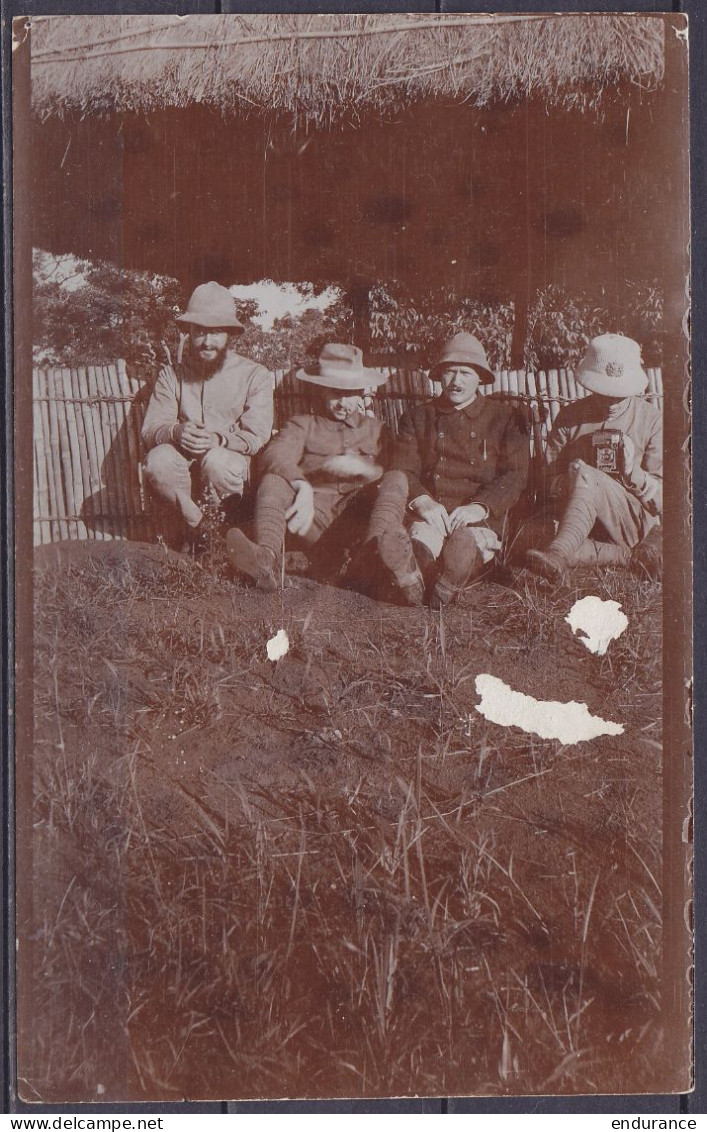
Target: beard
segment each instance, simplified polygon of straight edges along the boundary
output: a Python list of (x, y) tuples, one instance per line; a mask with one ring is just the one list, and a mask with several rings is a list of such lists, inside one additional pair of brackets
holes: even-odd
[(224, 362), (230, 346), (230, 340), (223, 348), (215, 350), (212, 356), (203, 357), (199, 350), (193, 350), (193, 358), (195, 367), (201, 376), (208, 377), (220, 370)]

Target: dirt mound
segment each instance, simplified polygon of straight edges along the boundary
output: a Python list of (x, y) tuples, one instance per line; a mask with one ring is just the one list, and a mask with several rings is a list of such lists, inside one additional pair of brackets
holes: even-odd
[(50, 571), (80, 570), (89, 567), (108, 572), (130, 570), (139, 584), (162, 578), (166, 570), (173, 569), (191, 574), (193, 567), (188, 558), (162, 545), (116, 540), (69, 540), (36, 547), (34, 551), (34, 566), (39, 572)]
[[(105, 1083), (105, 1099), (273, 1095), (313, 1095), (542, 1091), (543, 1087), (619, 1091), (628, 1048), (633, 1058), (632, 1090), (643, 1065), (648, 1084), (655, 1065), (660, 826), (660, 593), (619, 574), (576, 577), (572, 589), (556, 592), (521, 574), (510, 587), (480, 582), (443, 614), (391, 605), (294, 575), (277, 595), (260, 594), (222, 570), (141, 543), (60, 543), (36, 552), (35, 956), (34, 1030), (26, 1058), (33, 1089), (54, 1102)], [(586, 701), (591, 711), (624, 723), (625, 735), (568, 746), (487, 722), (476, 710), (475, 677), (482, 671), (539, 698)], [(563, 619), (574, 599), (592, 591), (623, 601), (630, 627), (604, 657), (595, 657), (574, 637)], [(276, 663), (267, 659), (267, 641), (284, 629), (290, 648)], [(69, 1003), (80, 1040), (59, 1042)], [(47, 1075), (43, 1049), (63, 1048), (62, 1064)], [(76, 983), (87, 955), (101, 978)], [(124, 1044), (116, 1054), (116, 1018)]]

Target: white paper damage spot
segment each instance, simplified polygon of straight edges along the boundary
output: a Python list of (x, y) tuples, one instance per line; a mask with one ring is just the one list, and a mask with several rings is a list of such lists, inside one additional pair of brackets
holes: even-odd
[(275, 662), (285, 656), (289, 649), (289, 640), (285, 629), (280, 629), (274, 636), (267, 641), (266, 648), (268, 659)]
[(589, 650), (597, 655), (602, 656), (606, 653), (609, 644), (623, 633), (628, 625), (628, 619), (623, 612), (619, 603), (612, 600), (604, 600), (594, 596), (587, 596), (575, 602), (565, 620), (571, 627), (574, 634), (580, 633), (587, 634), (579, 638)]
[(536, 734), (543, 738), (559, 740), (563, 744), (572, 744), (605, 735), (618, 735), (624, 732), (623, 726), (590, 714), (586, 704), (575, 702), (540, 701), (512, 689), (501, 680), (488, 674), (480, 674), (475, 681), (476, 692), (481, 696), (481, 702), (475, 709), (487, 719), (502, 726), (516, 726), (529, 733)]

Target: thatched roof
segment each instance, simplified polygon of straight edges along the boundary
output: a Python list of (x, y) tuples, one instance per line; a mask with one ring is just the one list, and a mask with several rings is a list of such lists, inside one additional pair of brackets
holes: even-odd
[(384, 113), (418, 100), (470, 101), (476, 105), (534, 95), (558, 105), (597, 103), (604, 91), (620, 82), (651, 88), (663, 78), (664, 22), (663, 16), (582, 14), (544, 15), (442, 15), (426, 14), (356, 15), (84, 16), (33, 17), (32, 22), (32, 87), (35, 109), (43, 115), (74, 109), (80, 112), (143, 111), (202, 103), (226, 112), (275, 111), (320, 124), (375, 111)]

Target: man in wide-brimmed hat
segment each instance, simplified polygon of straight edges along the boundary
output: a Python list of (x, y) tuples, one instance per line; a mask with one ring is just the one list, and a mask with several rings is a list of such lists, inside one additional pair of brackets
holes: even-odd
[(662, 508), (662, 426), (660, 410), (643, 397), (649, 380), (642, 366), (640, 344), (620, 334), (602, 334), (591, 341), (575, 375), (577, 380), (591, 394), (560, 409), (548, 442), (547, 499), (558, 523), (556, 533), (545, 549), (531, 549), (526, 552), (526, 566), (552, 582), (564, 581), (568, 566), (629, 564), (645, 575), (656, 576), (660, 571), (659, 525)]
[(405, 603), (421, 605), (427, 596), (432, 607), (439, 608), (453, 601), (468, 582), (480, 574), (501, 546), (499, 538), (507, 512), (519, 498), (526, 481), (529, 458), (528, 428), (524, 415), (513, 405), (477, 394), (480, 386), (494, 383), (483, 346), (473, 334), (460, 332), (446, 342), (430, 372), (431, 380), (441, 383), (441, 395), (404, 413), (391, 466), (381, 483), (369, 530), (369, 542), (373, 544)]
[(365, 413), (364, 393), (383, 384), (387, 377), (378, 371), (364, 367), (361, 349), (349, 344), (329, 344), (322, 347), (315, 373), (300, 369), (296, 378), (316, 390), (317, 408), (311, 415), (293, 416), (265, 450), (260, 461), (262, 476), (255, 502), (253, 541), (236, 527), (227, 533), (227, 548), (235, 570), (249, 576), (264, 590), (276, 590), (286, 530), (309, 552), (316, 546), (318, 572), (323, 574), (329, 565), (338, 561), (337, 556), (345, 544), (352, 545), (358, 527), (364, 530), (370, 513), (366, 505), (366, 489), (382, 475), (381, 456), (385, 438), (383, 422)]
[(245, 330), (237, 316), (235, 302), (229, 290), (214, 281), (196, 287), (186, 309), (176, 320), (189, 328), (189, 360), (161, 367), (143, 423), (142, 439), (148, 450), (143, 471), (150, 492), (166, 505), (187, 529), (187, 543), (198, 550), (203, 530), (203, 512), (199, 502), (211, 496), (227, 508), (242, 495), (252, 457), (265, 445), (271, 435), (273, 420), (273, 377), (265, 368), (237, 354), (234, 348), (235, 337)]

